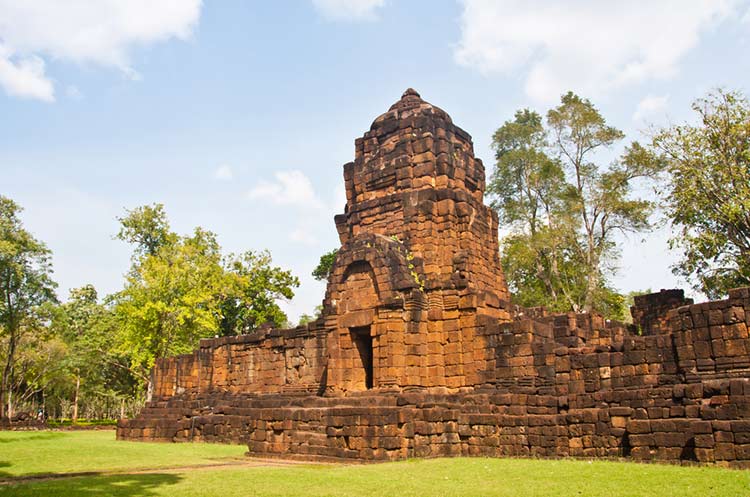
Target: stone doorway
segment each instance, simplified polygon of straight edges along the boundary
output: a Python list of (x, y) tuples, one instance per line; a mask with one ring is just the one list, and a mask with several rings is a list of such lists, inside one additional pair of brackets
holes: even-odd
[[(368, 390), (373, 388), (373, 342), (369, 326), (350, 328), (351, 339), (358, 353), (354, 360), (355, 364), (354, 373), (355, 384), (363, 390)], [(359, 369), (355, 366), (361, 366)], [(357, 364), (358, 360), (360, 364)]]

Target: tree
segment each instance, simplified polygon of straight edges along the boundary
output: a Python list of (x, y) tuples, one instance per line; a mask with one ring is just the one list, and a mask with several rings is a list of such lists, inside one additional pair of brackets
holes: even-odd
[(334, 249), (322, 255), (320, 258), (318, 266), (313, 270), (312, 275), (316, 280), (321, 281), (326, 281), (330, 275), (335, 261), (336, 256), (338, 252), (338, 249)]
[(121, 222), (120, 238), (137, 244), (132, 266), (126, 278), (125, 288), (113, 297), (115, 315), (121, 331), (121, 349), (129, 355), (132, 366), (143, 378), (158, 358), (189, 352), (197, 345), (200, 338), (247, 333), (268, 322), (281, 327), (287, 318), (276, 301), (293, 298), (293, 289), (299, 285), (298, 279), (289, 272), (273, 265), (269, 252), (248, 252), (223, 258), (215, 235), (199, 227), (189, 236), (179, 236), (169, 230), (169, 224), (161, 205), (133, 209)]
[(191, 351), (200, 338), (212, 336), (218, 333), (221, 316), (221, 296), (226, 293), (224, 270), (221, 264), (220, 248), (213, 233), (197, 228), (191, 237), (169, 236), (169, 242), (159, 246), (153, 254), (146, 251), (134, 263), (130, 273), (126, 277), (125, 288), (115, 296), (115, 311), (122, 333), (122, 345), (129, 353), (133, 366), (141, 371), (142, 377), (152, 367), (156, 359)]
[(685, 124), (661, 129), (654, 138), (652, 150), (666, 161), (669, 178), (665, 199), (666, 215), (677, 229), (677, 235), (670, 240), (670, 246), (682, 250), (682, 258), (673, 268), (673, 272), (695, 282), (694, 287), (711, 298), (721, 298), (730, 288), (750, 285), (750, 104), (745, 96), (736, 91), (717, 90), (693, 103), (692, 108), (699, 116), (699, 124)]
[(71, 290), (69, 300), (60, 306), (60, 310), (53, 322), (53, 329), (62, 339), (67, 346), (68, 353), (64, 362), (73, 384), (72, 393), (72, 418), (75, 423), (79, 413), (79, 406), (84, 400), (90, 406), (98, 401), (110, 399), (122, 402), (135, 394), (138, 372), (131, 369), (126, 355), (117, 348), (118, 331), (112, 310), (99, 302), (97, 291), (92, 284)]
[(496, 168), (488, 187), (488, 193), (493, 197), (492, 206), (498, 211), (501, 223), (509, 226), (513, 232), (503, 241), (502, 263), (510, 286), (518, 303), (529, 307), (543, 305), (557, 311), (568, 310), (576, 305), (575, 293), (571, 287), (576, 282), (572, 272), (577, 268), (571, 259), (572, 251), (566, 246), (570, 233), (565, 230), (575, 221), (569, 214), (569, 191), (566, 187), (561, 161), (551, 158), (547, 152), (547, 134), (540, 115), (527, 109), (517, 111), (513, 121), (508, 121), (496, 131), (493, 137), (493, 147), (496, 152)]
[(136, 245), (134, 257), (146, 255), (155, 256), (160, 247), (176, 242), (176, 235), (171, 230), (163, 205), (157, 204), (141, 206), (131, 210), (126, 210), (127, 215), (121, 218), (117, 218), (121, 226), (116, 238)]
[(32, 410), (37, 400), (39, 405), (44, 405), (47, 399), (45, 394), (57, 389), (64, 389), (69, 385), (66, 364), (69, 353), (67, 346), (50, 328), (49, 323), (57, 313), (57, 306), (51, 303), (45, 303), (37, 310), (35, 318), (26, 320), (24, 330), (17, 343), (13, 371), (9, 391), (13, 393), (13, 399), (12, 406), (16, 409)]
[(5, 359), (0, 384), (0, 417), (5, 415), (12, 416), (12, 385), (17, 348), (25, 332), (32, 328), (42, 305), (56, 300), (54, 290), (56, 286), (51, 277), (50, 251), (43, 243), (37, 240), (23, 228), (19, 215), (21, 211), (20, 206), (7, 197), (0, 196), (0, 336), (3, 340), (3, 348), (2, 355)]
[(493, 135), (493, 146), (496, 152), (497, 166), (488, 186), (488, 193), (494, 196), (493, 206), (512, 232), (503, 242), (503, 262), (510, 287), (516, 294), (516, 300), (523, 305), (544, 305), (558, 311), (590, 312), (595, 309), (611, 317), (622, 317), (624, 298), (609, 287), (607, 276), (614, 270), (617, 254), (614, 237), (616, 233), (637, 232), (649, 229), (653, 202), (631, 197), (633, 186), (638, 179), (653, 177), (659, 172), (660, 163), (637, 143), (631, 144), (617, 161), (605, 169), (594, 161), (599, 151), (610, 147), (623, 138), (622, 132), (608, 125), (591, 102), (570, 92), (562, 96), (560, 105), (548, 112), (546, 129), (539, 114), (528, 110), (517, 111), (514, 121), (508, 121)]
[(272, 265), (272, 258), (268, 251), (256, 252), (248, 251), (238, 256), (230, 256), (225, 263), (229, 290), (221, 303), (222, 320), (220, 325), (222, 335), (236, 335), (248, 333), (267, 322), (277, 327), (283, 327), (288, 318), (276, 302), (281, 299), (290, 300), (294, 295), (293, 289), (300, 285), (299, 279), (289, 271)]

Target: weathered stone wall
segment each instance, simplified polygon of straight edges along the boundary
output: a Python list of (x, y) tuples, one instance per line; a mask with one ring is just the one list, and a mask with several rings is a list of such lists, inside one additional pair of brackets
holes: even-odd
[(651, 335), (669, 331), (667, 314), (669, 310), (686, 305), (693, 304), (693, 300), (684, 298), (684, 291), (680, 289), (670, 289), (651, 294), (639, 295), (634, 297), (634, 306), (630, 307), (633, 320), (641, 334)]
[[(473, 354), (485, 368), (472, 387), (448, 395), (446, 387), (394, 393), (376, 389), (340, 397), (235, 393), (229, 388), (215, 388), (209, 393), (192, 390), (177, 396), (152, 402), (139, 419), (122, 422), (117, 436), (132, 439), (229, 441), (248, 443), (251, 453), (265, 456), (358, 458), (372, 460), (449, 455), (569, 457), (630, 457), (637, 460), (693, 461), (750, 467), (750, 382), (745, 362), (750, 344), (747, 333), (750, 304), (750, 289), (738, 289), (725, 301), (685, 306), (669, 311), (665, 334), (634, 336), (624, 327), (591, 315), (524, 317), (506, 324), (485, 317)], [(712, 353), (700, 352), (702, 368), (693, 357), (706, 346), (699, 343), (709, 341)], [(244, 392), (284, 391), (276, 385), (254, 390), (244, 387)], [(697, 332), (705, 321), (712, 341)], [(726, 356), (727, 342), (731, 352), (745, 346), (745, 353)]]
[[(636, 460), (687, 461), (750, 467), (750, 422), (747, 418), (750, 384), (746, 378), (632, 391), (620, 396), (602, 395), (596, 407), (561, 409), (558, 396), (541, 394), (533, 389), (510, 391), (486, 389), (470, 393), (442, 394), (419, 392), (386, 395), (370, 393), (342, 398), (306, 397), (299, 396), (211, 397), (210, 409), (206, 407), (205, 399), (153, 403), (146, 416), (118, 427), (118, 437), (171, 441), (247, 442), (251, 455), (297, 458), (354, 458), (368, 460), (390, 460), (411, 457), (457, 456), (586, 457), (630, 457)], [(729, 415), (726, 408), (731, 405), (741, 406), (742, 412)]]
[(152, 395), (154, 399), (166, 399), (178, 395), (194, 395), (226, 392), (230, 393), (251, 392), (294, 392), (299, 391), (317, 393), (321, 388), (321, 381), (325, 381), (324, 375), (326, 358), (326, 334), (318, 322), (306, 326), (288, 330), (274, 329), (263, 329), (251, 335), (200, 340), (200, 348), (192, 353), (158, 360), (152, 371)]
[(7, 417), (0, 417), (0, 430), (11, 430), (15, 431), (34, 430), (46, 429), (48, 427), (46, 420), (40, 420), (28, 413), (22, 412), (23, 413), (18, 413), (11, 419)]

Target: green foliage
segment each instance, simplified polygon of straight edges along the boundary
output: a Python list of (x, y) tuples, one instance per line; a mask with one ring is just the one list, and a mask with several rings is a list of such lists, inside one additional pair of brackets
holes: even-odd
[(675, 273), (695, 282), (694, 287), (711, 298), (722, 298), (730, 288), (750, 285), (750, 102), (739, 92), (718, 90), (696, 101), (692, 107), (699, 117), (698, 125), (686, 124), (662, 129), (654, 138), (652, 150), (667, 162), (670, 179), (665, 198), (666, 214), (678, 231), (669, 245), (682, 251), (682, 259), (673, 269)]
[(334, 249), (322, 255), (320, 258), (318, 266), (313, 270), (312, 275), (316, 280), (322, 281), (326, 281), (330, 275), (332, 270), (335, 259), (339, 249)]
[(200, 338), (218, 334), (221, 317), (221, 296), (226, 293), (226, 280), (218, 244), (213, 234), (198, 228), (191, 237), (170, 237), (173, 241), (159, 247), (154, 254), (146, 253), (136, 260), (131, 271), (126, 278), (125, 288), (115, 296), (115, 313), (122, 335), (122, 348), (129, 353), (133, 365), (144, 372), (154, 365), (155, 359), (191, 351)]
[(61, 420), (50, 420), (47, 422), (47, 426), (53, 429), (58, 428), (81, 427), (112, 427), (117, 425), (118, 420), (114, 419), (88, 419), (84, 421), (74, 421), (71, 419), (63, 419)]
[(315, 307), (315, 315), (306, 314), (302, 314), (299, 319), (298, 326), (302, 326), (310, 323), (316, 320), (321, 317), (324, 307), (322, 304)]
[(222, 257), (220, 247), (214, 234), (197, 227), (192, 236), (179, 236), (169, 231), (169, 223), (160, 205), (135, 209), (122, 219), (121, 238), (136, 244), (136, 252), (131, 270), (126, 277), (125, 288), (113, 297), (115, 315), (120, 331), (120, 349), (128, 354), (132, 366), (144, 377), (157, 358), (189, 352), (196, 347), (200, 338), (247, 333), (268, 322), (281, 327), (286, 321), (286, 317), (276, 301), (291, 298), (300, 281), (289, 272), (273, 265), (269, 252), (246, 252), (237, 256)]
[(97, 292), (93, 285), (86, 285), (80, 288), (72, 289), (68, 301), (61, 305), (52, 323), (52, 331), (63, 340), (69, 352), (62, 362), (69, 380), (63, 386), (46, 392), (48, 405), (57, 394), (59, 401), (65, 398), (73, 402), (73, 416), (77, 421), (79, 404), (86, 407), (89, 414), (97, 410), (94, 406), (110, 406), (109, 413), (114, 412), (128, 399), (136, 396), (139, 372), (131, 369), (129, 355), (118, 348), (119, 333), (114, 313), (111, 308), (100, 303)]
[(21, 209), (15, 202), (5, 196), (0, 196), (0, 356), (3, 360), (0, 387), (0, 417), (6, 413), (6, 407), (12, 406), (11, 391), (16, 363), (18, 348), (24, 335), (39, 328), (40, 322), (45, 317), (41, 311), (44, 304), (56, 301), (54, 290), (56, 285), (51, 278), (52, 273), (49, 249), (24, 229), (19, 216)]
[(501, 222), (512, 230), (504, 241), (502, 260), (508, 282), (517, 302), (526, 306), (545, 306), (556, 311), (590, 312), (595, 309), (609, 317), (618, 319), (624, 316), (623, 297), (610, 287), (607, 278), (613, 272), (618, 253), (613, 239), (616, 233), (645, 231), (651, 227), (649, 219), (655, 205), (649, 200), (632, 198), (633, 184), (641, 178), (654, 178), (662, 164), (637, 143), (631, 144), (617, 161), (605, 169), (595, 162), (597, 152), (610, 147), (623, 138), (622, 132), (608, 125), (591, 102), (570, 92), (562, 96), (560, 105), (548, 112), (546, 128), (540, 115), (528, 109), (517, 111), (514, 119), (503, 124), (493, 135), (493, 147), (496, 152), (496, 169), (486, 190), (493, 197), (492, 206), (498, 211)]
[(134, 257), (149, 255), (154, 256), (162, 246), (169, 245), (176, 241), (176, 235), (170, 231), (170, 226), (162, 203), (138, 207), (132, 210), (126, 210), (127, 215), (121, 218), (117, 218), (121, 226), (116, 238), (136, 245)]
[(291, 299), (294, 295), (293, 289), (299, 286), (299, 279), (289, 271), (273, 265), (269, 251), (255, 252), (249, 251), (237, 256), (232, 256), (226, 262), (226, 275), (228, 282), (228, 293), (221, 303), (222, 320), (220, 326), (222, 335), (236, 335), (248, 333), (264, 324), (269, 323), (276, 327), (283, 327), (287, 321), (287, 317), (276, 301), (283, 299)]

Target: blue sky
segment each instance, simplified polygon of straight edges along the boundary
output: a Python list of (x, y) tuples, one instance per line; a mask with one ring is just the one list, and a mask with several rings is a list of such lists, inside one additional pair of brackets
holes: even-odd
[[(474, 138), (476, 154), (491, 166), (490, 134), (519, 108), (529, 106), (545, 113), (568, 88), (592, 99), (610, 123), (626, 131), (629, 140), (642, 138), (647, 127), (691, 119), (690, 102), (718, 86), (750, 91), (750, 4), (747, 0), (567, 1), (462, 0), (302, 0), (279, 2), (168, 0), (30, 0), (23, 2), (0, 0), (0, 192), (23, 205), (25, 225), (54, 251), (55, 275), (64, 298), (69, 288), (93, 282), (103, 295), (120, 289), (129, 263), (130, 247), (112, 239), (124, 209), (155, 202), (164, 203), (175, 230), (185, 234), (198, 225), (215, 232), (226, 251), (270, 249), (276, 263), (292, 269), (303, 281), (294, 301), (285, 305), (292, 319), (315, 308), (325, 288), (309, 276), (321, 253), (339, 245), (332, 216), (343, 211), (342, 165), (354, 158), (353, 141), (410, 86), (418, 90), (423, 98), (445, 109)], [(622, 241), (622, 257), (615, 283), (622, 291), (687, 286), (672, 276), (668, 267), (677, 257), (666, 248), (667, 228), (648, 236), (635, 236)]]

